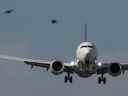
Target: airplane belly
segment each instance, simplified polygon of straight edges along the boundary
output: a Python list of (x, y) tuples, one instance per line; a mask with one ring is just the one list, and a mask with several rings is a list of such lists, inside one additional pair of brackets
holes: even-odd
[(92, 63), (88, 64), (80, 62), (79, 62), (78, 66), (77, 73), (80, 77), (88, 77), (95, 73), (96, 69), (96, 68), (95, 64), (90, 64)]
[(90, 73), (85, 72), (87, 73), (79, 72), (76, 74), (80, 77), (86, 78), (92, 76), (94, 74)]

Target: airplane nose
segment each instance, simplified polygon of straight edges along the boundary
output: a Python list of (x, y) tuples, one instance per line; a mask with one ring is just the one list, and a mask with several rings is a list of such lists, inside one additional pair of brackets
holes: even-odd
[(88, 59), (89, 61), (91, 57), (91, 56), (93, 52), (92, 53), (93, 50), (89, 48), (83, 48), (79, 50), (78, 49), (76, 54), (78, 55), (76, 55), (78, 60), (83, 61), (81, 62), (86, 62), (84, 61)]
[(85, 59), (89, 59), (91, 55), (91, 50), (86, 50), (84, 53), (84, 57)]

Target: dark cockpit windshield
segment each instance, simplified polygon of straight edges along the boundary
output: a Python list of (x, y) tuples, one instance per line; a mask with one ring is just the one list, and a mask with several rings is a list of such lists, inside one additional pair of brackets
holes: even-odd
[(91, 45), (84, 45), (79, 48), (93, 48), (93, 46)]

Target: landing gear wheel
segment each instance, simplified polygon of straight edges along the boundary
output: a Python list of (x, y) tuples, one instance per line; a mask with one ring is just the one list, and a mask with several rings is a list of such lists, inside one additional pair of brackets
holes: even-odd
[(70, 75), (69, 82), (72, 83), (72, 81), (73, 77), (71, 76)]
[(104, 76), (103, 81), (103, 83), (106, 84), (106, 78)]
[(64, 82), (67, 83), (68, 79), (67, 75), (66, 77), (65, 75)]
[(104, 85), (105, 83), (106, 85), (106, 77), (102, 76), (104, 75), (102, 73), (101, 77), (98, 77), (98, 84), (101, 84), (102, 81)]
[(100, 78), (102, 77), (98, 77), (98, 84), (101, 84), (102, 79)]
[(69, 75), (71, 74), (68, 72), (69, 73), (65, 76), (64, 81), (66, 84), (69, 80), (69, 83), (72, 83), (73, 77)]

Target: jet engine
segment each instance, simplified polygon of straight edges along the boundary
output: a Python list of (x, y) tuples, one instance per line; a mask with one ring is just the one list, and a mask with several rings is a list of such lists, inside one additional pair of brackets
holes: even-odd
[(119, 76), (121, 73), (121, 67), (120, 63), (114, 62), (115, 63), (111, 63), (109, 67), (109, 74), (114, 77)]
[(56, 75), (57, 75), (63, 72), (64, 66), (62, 62), (60, 61), (54, 61), (51, 65), (50, 67), (52, 68), (50, 68), (52, 73)]

